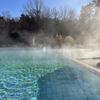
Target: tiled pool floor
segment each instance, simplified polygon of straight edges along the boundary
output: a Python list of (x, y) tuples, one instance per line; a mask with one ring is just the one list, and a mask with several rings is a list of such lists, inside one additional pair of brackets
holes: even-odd
[(53, 72), (53, 73), (48, 74), (45, 76), (41, 78), (40, 79), (38, 82), (40, 90), (39, 91), (38, 100), (100, 100), (100, 77), (95, 75), (92, 73), (88, 71), (84, 70), (83, 70), (80, 68), (72, 68), (67, 66), (67, 68), (62, 68)]

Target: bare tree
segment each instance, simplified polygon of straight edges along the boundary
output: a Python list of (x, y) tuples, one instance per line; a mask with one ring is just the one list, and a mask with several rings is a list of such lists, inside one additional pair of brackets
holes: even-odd
[(43, 8), (42, 17), (45, 18), (50, 19), (52, 15), (51, 14), (51, 9), (46, 7)]
[(4, 11), (2, 12), (2, 16), (3, 16), (5, 20), (7, 20), (11, 19), (11, 15), (10, 11)]
[(68, 11), (68, 8), (67, 7), (63, 7), (59, 9), (59, 18), (62, 20), (66, 20)]
[(34, 17), (39, 18), (41, 15), (43, 7), (43, 3), (42, 0), (28, 0), (28, 1), (24, 8), (25, 13), (29, 15), (31, 17), (36, 16)]
[(59, 18), (59, 10), (58, 12), (57, 8), (53, 8), (51, 11), (52, 17), (53, 18), (56, 20), (60, 19)]
[(76, 14), (75, 10), (70, 8), (68, 11), (68, 12), (67, 16), (69, 20), (76, 20)]
[(35, 18), (37, 24), (37, 28), (38, 30), (41, 26), (41, 19), (43, 7), (43, 1), (41, 0), (28, 0), (28, 1), (24, 8), (25, 13), (31, 17), (31, 18)]
[(96, 4), (96, 6), (100, 7), (100, 0), (93, 0), (92, 2)]

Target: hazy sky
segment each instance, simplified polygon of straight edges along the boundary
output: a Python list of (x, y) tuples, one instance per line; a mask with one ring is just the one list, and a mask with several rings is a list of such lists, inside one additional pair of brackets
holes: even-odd
[[(25, 5), (28, 0), (0, 0), (0, 12), (7, 11), (11, 11), (9, 12), (13, 15), (12, 16), (16, 17), (14, 16), (19, 16), (21, 14), (23, 6)], [(84, 5), (90, 2), (92, 0), (44, 0), (45, 4), (46, 5), (50, 7), (55, 7), (56, 5), (57, 8), (61, 7), (65, 6), (63, 7), (67, 6), (73, 8), (79, 13), (82, 6), (83, 5)]]

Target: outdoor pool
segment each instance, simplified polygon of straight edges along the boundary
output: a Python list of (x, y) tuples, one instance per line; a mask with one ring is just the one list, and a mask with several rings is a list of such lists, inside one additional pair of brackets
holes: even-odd
[(0, 100), (100, 100), (100, 76), (95, 74), (75, 63), (70, 60), (64, 55), (62, 53), (55, 50), (54, 51), (52, 50), (45, 51), (36, 49), (11, 49), (13, 48), (6, 49), (2, 49), (4, 48), (0, 49)]

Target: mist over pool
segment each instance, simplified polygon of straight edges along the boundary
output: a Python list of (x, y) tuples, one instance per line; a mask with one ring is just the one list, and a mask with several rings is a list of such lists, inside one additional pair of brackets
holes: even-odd
[[(7, 49), (4, 48), (0, 49), (0, 99), (15, 100), (51, 100), (49, 97), (53, 98), (52, 100), (61, 100), (62, 97), (65, 100), (80, 100), (79, 97), (82, 100), (87, 100), (86, 98), (90, 99), (89, 100), (93, 99), (98, 100), (100, 99), (100, 85), (99, 87), (100, 80), (100, 76), (97, 75), (88, 70), (69, 59), (70, 58), (66, 56), (62, 50), (45, 50), (41, 49), (23, 48), (9, 48)], [(57, 89), (57, 90), (55, 89), (56, 87)], [(77, 94), (76, 92), (77, 90)]]

